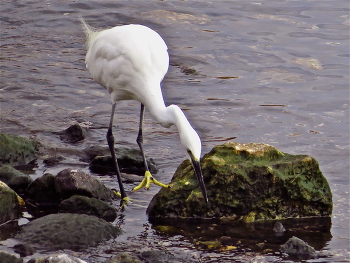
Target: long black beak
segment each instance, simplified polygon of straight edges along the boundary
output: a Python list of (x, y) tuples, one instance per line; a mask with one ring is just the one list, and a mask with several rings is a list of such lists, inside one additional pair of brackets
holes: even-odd
[(198, 179), (201, 190), (202, 193), (205, 200), (206, 204), (208, 204), (208, 199), (206, 189), (203, 178), (201, 167), (199, 161), (196, 161), (191, 158), (192, 164), (194, 168), (195, 173)]

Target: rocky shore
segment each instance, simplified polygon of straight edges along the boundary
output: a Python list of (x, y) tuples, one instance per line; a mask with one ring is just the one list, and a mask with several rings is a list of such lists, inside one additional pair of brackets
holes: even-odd
[[(305, 242), (296, 237), (300, 232), (321, 236), (326, 242), (331, 236), (330, 232), (332, 207), (332, 195), (327, 181), (320, 170), (317, 161), (310, 156), (285, 154), (271, 146), (263, 144), (226, 143), (215, 147), (203, 157), (201, 162), (210, 203), (205, 206), (189, 162), (185, 161), (179, 166), (171, 182), (172, 189), (162, 189), (154, 196), (147, 210), (153, 229), (158, 232), (167, 235), (179, 234), (191, 238), (197, 248), (208, 250), (228, 250), (236, 249), (238, 243), (266, 251), (280, 247), (280, 253), (288, 257), (294, 257), (304, 259), (320, 257), (319, 253)], [(14, 250), (15, 255), (0, 250), (0, 262), (24, 262), (21, 257), (34, 256), (27, 262), (88, 262), (66, 253), (56, 253), (62, 250), (75, 251), (95, 247), (99, 244), (112, 240), (117, 240), (123, 229), (113, 223), (118, 215), (118, 207), (111, 206), (111, 201), (118, 198), (113, 191), (107, 187), (93, 176), (78, 169), (65, 169), (54, 175), (46, 173), (34, 180), (27, 174), (21, 171), (21, 167), (28, 166), (43, 156), (39, 149), (41, 145), (33, 140), (6, 134), (0, 134), (0, 237), (2, 241), (10, 236), (19, 241)], [(128, 262), (202, 262), (198, 259), (182, 251), (178, 253), (155, 249), (140, 249), (136, 242), (123, 253), (112, 253), (110, 258), (104, 263)], [(110, 157), (107, 149), (100, 147), (91, 147), (85, 150), (85, 159), (91, 170), (101, 174), (110, 172)], [(142, 161), (135, 150), (124, 149), (119, 151), (123, 172), (131, 173), (125, 180), (138, 180), (137, 174), (142, 174)], [(16, 223), (22, 216), (23, 212), (30, 213), (34, 218), (28, 223), (20, 226)], [(55, 165), (63, 159), (45, 155), (46, 165)], [(69, 129), (74, 132), (74, 140), (83, 138), (85, 132), (77, 127)], [(53, 253), (45, 257), (35, 256), (36, 251), (49, 250)], [(149, 163), (153, 172), (158, 172), (155, 163), (150, 158)], [(70, 141), (66, 131), (62, 135), (62, 140)]]

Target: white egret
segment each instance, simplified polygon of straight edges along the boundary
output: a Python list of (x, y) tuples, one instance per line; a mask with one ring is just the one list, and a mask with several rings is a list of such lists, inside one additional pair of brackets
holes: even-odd
[(135, 191), (145, 186), (147, 190), (152, 182), (164, 187), (170, 187), (156, 181), (149, 171), (143, 149), (142, 126), (145, 106), (161, 125), (168, 128), (174, 125), (177, 127), (182, 145), (186, 150), (191, 161), (198, 179), (200, 187), (206, 203), (208, 202), (206, 190), (199, 161), (201, 153), (201, 141), (197, 133), (192, 127), (181, 109), (176, 105), (165, 106), (160, 84), (168, 70), (169, 62), (169, 57), (166, 44), (159, 34), (146, 26), (134, 24), (114, 27), (109, 29), (99, 31), (91, 27), (81, 18), (86, 37), (87, 52), (85, 60), (86, 66), (95, 81), (107, 89), (111, 96), (112, 104), (112, 109), (108, 131), (106, 136), (118, 181), (122, 200), (126, 200), (126, 194), (122, 183), (119, 169), (115, 154), (114, 145), (114, 138), (112, 133), (113, 119), (117, 102), (123, 100), (135, 100), (141, 103), (139, 130), (137, 140), (143, 159), (145, 167), (145, 177), (141, 183), (132, 190)]

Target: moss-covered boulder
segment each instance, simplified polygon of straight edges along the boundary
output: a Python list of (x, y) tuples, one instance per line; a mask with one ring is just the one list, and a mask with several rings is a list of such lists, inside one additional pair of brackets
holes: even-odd
[(0, 133), (0, 164), (9, 164), (13, 165), (22, 164), (26, 164), (35, 159), (37, 154), (38, 148), (38, 144), (36, 141), (22, 137), (8, 134)]
[(190, 162), (186, 160), (179, 166), (172, 179), (171, 189), (162, 189), (153, 198), (147, 210), (149, 217), (154, 218), (218, 218), (244, 222), (252, 222), (264, 220), (318, 216), (330, 216), (332, 212), (332, 194), (328, 183), (319, 168), (317, 161), (312, 157), (305, 155), (293, 155), (281, 152), (269, 145), (249, 143), (245, 144), (229, 142), (215, 147), (202, 158), (201, 162), (205, 184), (208, 192), (209, 204), (205, 204)]
[(22, 199), (10, 188), (4, 183), (0, 180), (0, 224), (2, 224), (6, 222), (7, 221), (20, 218), (22, 214), (20, 209), (20, 205), (24, 205), (24, 203)]

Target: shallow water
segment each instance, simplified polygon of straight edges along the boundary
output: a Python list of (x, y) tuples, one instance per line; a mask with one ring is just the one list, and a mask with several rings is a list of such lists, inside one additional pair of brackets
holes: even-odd
[[(0, 131), (35, 138), (43, 143), (51, 153), (66, 156), (65, 162), (60, 167), (48, 168), (41, 164), (31, 177), (38, 178), (45, 172), (55, 173), (66, 167), (76, 167), (87, 170), (86, 163), (79, 161), (78, 152), (90, 145), (106, 145), (105, 138), (111, 107), (110, 100), (104, 89), (92, 81), (84, 65), (85, 50), (83, 33), (77, 15), (81, 13), (90, 25), (97, 28), (111, 27), (120, 24), (139, 23), (149, 26), (159, 32), (168, 44), (172, 64), (162, 86), (166, 103), (180, 105), (202, 138), (204, 154), (215, 145), (223, 143), (233, 137), (235, 142), (251, 142), (271, 144), (283, 152), (311, 155), (319, 161), (321, 169), (330, 184), (333, 194), (334, 207), (331, 232), (333, 237), (322, 249), (333, 254), (319, 262), (343, 262), (349, 259), (349, 18), (348, 1), (260, 1), (256, 2), (238, 1), (66, 1), (3, 1), (1, 5), (1, 32)], [(166, 129), (157, 124), (147, 111), (144, 138), (147, 155), (155, 159), (160, 168), (159, 177), (165, 182), (170, 181), (172, 174), (185, 156), (175, 128)], [(147, 232), (151, 239), (165, 239), (147, 228), (146, 207), (158, 188), (153, 186), (150, 191), (129, 192), (135, 186), (129, 183), (126, 187), (132, 200), (119, 222), (126, 233), (119, 240), (133, 239)], [(137, 133), (139, 104), (129, 101), (118, 104), (115, 125), (115, 136), (121, 146), (137, 147), (135, 141)], [(89, 136), (85, 141), (72, 146), (64, 143), (52, 132), (62, 130), (77, 122), (91, 128)], [(229, 260), (226, 252), (200, 252), (194, 248), (195, 253), (200, 253), (216, 262)], [(259, 255), (252, 258), (258, 262), (280, 261), (279, 256)], [(188, 241), (180, 236), (180, 240), (168, 237), (169, 246), (183, 246)], [(98, 177), (110, 187), (118, 188), (113, 178)], [(185, 68), (194, 69), (198, 74), (183, 74)], [(11, 242), (4, 240), (2, 248)]]

